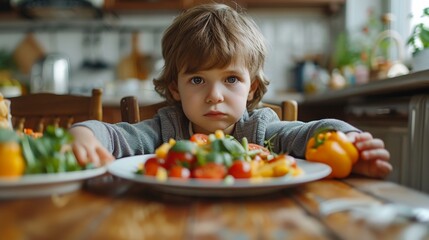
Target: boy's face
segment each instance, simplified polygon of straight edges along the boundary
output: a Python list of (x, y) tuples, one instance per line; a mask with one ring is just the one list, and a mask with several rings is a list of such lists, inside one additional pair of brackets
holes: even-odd
[(222, 130), (227, 134), (231, 134), (234, 128), (235, 123), (240, 119), (246, 109), (247, 101), (252, 99), (255, 90), (257, 86), (251, 83), (250, 74), (243, 61), (234, 61), (223, 69), (212, 69), (190, 73), (186, 73), (182, 70), (178, 76), (178, 85), (169, 88), (175, 100), (180, 101), (184, 112), (187, 117), (192, 123), (194, 133), (203, 133), (207, 134), (212, 133), (216, 130)]

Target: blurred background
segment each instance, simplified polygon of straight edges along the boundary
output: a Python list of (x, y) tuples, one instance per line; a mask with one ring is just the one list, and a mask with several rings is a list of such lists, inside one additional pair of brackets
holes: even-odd
[[(7, 96), (14, 96), (29, 92), (46, 91), (88, 94), (93, 87), (103, 88), (105, 102), (119, 102), (120, 97), (127, 95), (146, 95), (153, 101), (157, 100), (151, 81), (159, 72), (163, 65), (160, 44), (163, 31), (182, 10), (205, 1), (179, 0), (33, 0), (0, 0), (0, 91)], [(271, 82), (266, 98), (284, 94), (298, 100), (306, 95), (366, 83), (375, 79), (404, 74), (413, 69), (411, 64), (412, 48), (406, 43), (415, 25), (421, 21), (423, 10), (429, 3), (419, 0), (269, 0), (265, 1), (244, 0), (236, 2), (222, 1), (231, 5), (237, 4), (246, 9), (255, 20), (266, 38), (269, 49), (265, 70)], [(388, 66), (391, 71), (392, 62), (401, 64), (387, 74), (383, 67)], [(45, 81), (62, 82), (53, 86)]]

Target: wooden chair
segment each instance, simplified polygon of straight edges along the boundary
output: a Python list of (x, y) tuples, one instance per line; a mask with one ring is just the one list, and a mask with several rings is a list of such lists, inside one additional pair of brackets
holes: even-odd
[[(167, 106), (167, 102), (162, 102), (150, 105), (139, 107), (138, 101), (136, 97), (132, 96), (128, 96), (121, 99), (120, 107), (121, 109), (121, 118), (123, 122), (136, 123), (142, 120), (148, 119), (152, 117), (156, 113), (158, 109), (162, 107)], [(261, 107), (270, 107), (278, 114), (279, 118), (285, 121), (297, 121), (297, 102), (293, 100), (287, 100), (283, 101), (281, 105), (270, 104), (266, 103), (261, 103)]]
[(49, 93), (38, 93), (9, 98), (11, 105), (12, 124), (15, 129), (21, 131), (25, 128), (30, 128), (37, 132), (43, 132), (46, 125), (53, 125), (65, 128), (69, 128), (73, 123), (88, 120), (102, 120), (102, 89), (92, 89), (92, 96), (68, 95), (60, 95)]
[(296, 101), (294, 100), (285, 100), (281, 102), (281, 105), (272, 104), (266, 103), (261, 102), (260, 107), (268, 107), (275, 111), (280, 119), (284, 121), (295, 121), (297, 120), (298, 112), (298, 106)]

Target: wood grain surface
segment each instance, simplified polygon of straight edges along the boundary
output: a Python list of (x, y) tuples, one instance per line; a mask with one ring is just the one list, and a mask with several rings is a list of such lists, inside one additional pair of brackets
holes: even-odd
[(222, 198), (181, 196), (159, 192), (141, 185), (123, 181), (107, 183), (97, 182), (89, 182), (84, 189), (70, 194), (38, 198), (4, 200), (0, 201), (0, 230), (3, 239), (215, 239), (402, 239), (410, 228), (419, 224), (411, 221), (401, 221), (382, 228), (377, 228), (353, 216), (352, 212), (342, 211), (325, 216), (320, 213), (320, 204), (326, 201), (338, 199), (349, 199), (381, 204), (398, 203), (421, 206), (429, 206), (429, 199), (427, 195), (390, 182), (363, 178), (351, 178), (343, 180), (319, 180), (265, 195), (246, 197)]

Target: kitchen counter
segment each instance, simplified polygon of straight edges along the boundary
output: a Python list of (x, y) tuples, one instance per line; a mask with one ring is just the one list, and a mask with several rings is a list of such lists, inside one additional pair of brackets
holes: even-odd
[(392, 78), (372, 81), (367, 84), (354, 86), (337, 91), (333, 91), (319, 94), (306, 96), (304, 102), (307, 104), (330, 104), (330, 103), (342, 100), (353, 100), (361, 98), (377, 96), (375, 97), (395, 95), (413, 94), (416, 92), (427, 91), (429, 88), (429, 70), (426, 70)]
[[(413, 94), (425, 92), (427, 93), (429, 89), (429, 70), (424, 70), (397, 77), (386, 79), (372, 81), (366, 84), (350, 87), (339, 90), (333, 90), (312, 95), (306, 95), (302, 98), (296, 99), (300, 105), (320, 105), (345, 104), (352, 101), (358, 101), (364, 98), (368, 98), (386, 96), (392, 96)], [(266, 102), (277, 104), (286, 99), (290, 98), (287, 93), (282, 94), (277, 94), (275, 97), (267, 98)]]

